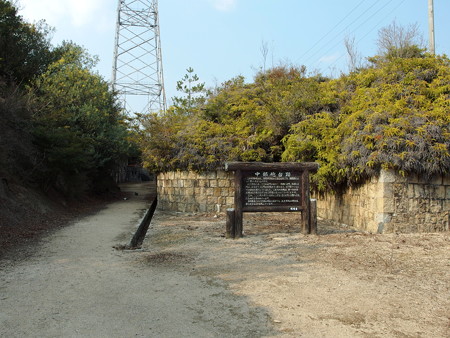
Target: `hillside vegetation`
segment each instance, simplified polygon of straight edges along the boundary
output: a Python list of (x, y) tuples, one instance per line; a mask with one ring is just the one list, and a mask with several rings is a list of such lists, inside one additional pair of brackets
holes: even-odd
[(227, 161), (315, 161), (320, 163), (320, 170), (313, 178), (316, 189), (320, 191), (336, 191), (361, 182), (379, 173), (380, 169), (394, 169), (402, 175), (416, 173), (427, 177), (450, 172), (450, 60), (445, 56), (430, 55), (414, 45), (409, 45), (402, 51), (394, 47), (384, 54), (370, 58), (368, 65), (336, 79), (325, 78), (319, 75), (308, 75), (304, 67), (279, 66), (257, 74), (252, 82), (246, 83), (240, 75), (207, 92), (189, 68), (187, 75), (179, 84), (184, 100), (177, 98), (174, 105), (165, 113), (142, 116), (141, 120), (145, 128), (141, 133), (141, 142), (146, 166), (154, 171), (191, 170), (201, 171), (219, 168)]

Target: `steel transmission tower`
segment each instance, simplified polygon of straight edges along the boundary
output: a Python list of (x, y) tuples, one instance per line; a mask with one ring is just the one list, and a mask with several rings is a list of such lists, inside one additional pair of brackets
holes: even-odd
[(157, 0), (118, 0), (116, 32), (113, 63), (112, 82), (113, 90), (118, 92), (123, 101), (124, 107), (127, 112), (143, 113), (165, 111), (166, 107), (166, 102), (163, 79), (163, 73)]

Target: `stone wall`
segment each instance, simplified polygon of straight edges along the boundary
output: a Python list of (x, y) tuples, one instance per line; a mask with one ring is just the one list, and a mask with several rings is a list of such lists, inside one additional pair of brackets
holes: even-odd
[(359, 187), (350, 189), (344, 194), (319, 196), (317, 204), (319, 217), (343, 224), (373, 233), (386, 233), (399, 232), (403, 233), (420, 232), (436, 232), (449, 230), (450, 194), (450, 176), (440, 176), (428, 181), (420, 178), (416, 175), (405, 178), (397, 175), (392, 171), (382, 170), (378, 178), (374, 178), (369, 182)]
[[(382, 171), (379, 177), (359, 187), (350, 189), (342, 195), (311, 196), (317, 199), (318, 217), (332, 221), (372, 233), (403, 232), (427, 232), (448, 231), (450, 219), (450, 176), (437, 177), (431, 181), (426, 181), (416, 176), (405, 178), (401, 177), (390, 171)], [(234, 179), (233, 172), (218, 171), (200, 174), (180, 171), (158, 174), (158, 209), (185, 212), (207, 212), (220, 213), (234, 206)]]
[(223, 212), (234, 205), (234, 177), (232, 172), (218, 171), (213, 171), (205, 173), (199, 173), (178, 171), (176, 172), (160, 173), (157, 178), (158, 206), (159, 210), (168, 210), (184, 212), (213, 212), (218, 213)]

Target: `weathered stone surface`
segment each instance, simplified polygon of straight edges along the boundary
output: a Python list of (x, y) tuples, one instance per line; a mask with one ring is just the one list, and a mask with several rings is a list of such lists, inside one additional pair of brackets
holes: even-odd
[[(349, 190), (346, 194), (340, 195), (311, 196), (318, 199), (318, 216), (340, 224), (344, 224), (373, 233), (381, 231), (388, 232), (449, 231), (450, 197), (450, 178), (446, 176), (427, 181), (415, 174), (407, 178), (398, 176), (392, 171), (382, 171), (379, 178), (372, 178), (367, 184)], [(178, 172), (158, 174), (158, 185), (159, 208), (166, 210), (173, 210), (187, 212), (221, 212), (234, 206), (234, 177), (232, 172), (219, 171), (207, 173)]]

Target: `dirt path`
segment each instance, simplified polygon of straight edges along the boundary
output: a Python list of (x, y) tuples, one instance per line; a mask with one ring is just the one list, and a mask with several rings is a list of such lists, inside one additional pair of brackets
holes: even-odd
[(126, 189), (140, 193), (127, 200), (111, 204), (98, 214), (87, 217), (48, 236), (24, 258), (0, 261), (0, 336), (5, 337), (448, 337), (450, 305), (450, 234), (408, 235), (369, 235), (349, 232), (345, 229), (333, 229), (323, 222), (319, 224), (320, 236), (302, 236), (290, 218), (283, 215), (248, 215), (245, 225), (246, 236), (238, 240), (227, 240), (223, 238), (225, 219), (214, 215), (191, 215), (157, 212), (141, 251), (119, 251), (112, 247), (128, 242), (148, 203), (143, 192), (144, 186), (128, 185)]
[(118, 251), (112, 248), (116, 243), (126, 243), (131, 237), (132, 232), (148, 203), (141, 193), (131, 199), (110, 205), (107, 209), (56, 232), (42, 241), (33, 254), (23, 261), (3, 261), (1, 265), (0, 286), (0, 336), (5, 337), (217, 337), (234, 337), (239, 332), (248, 337), (252, 332), (269, 333), (266, 327), (267, 317), (264, 311), (248, 305), (245, 297), (235, 295), (220, 283), (213, 283), (171, 268), (145, 266), (135, 259), (141, 254)]

